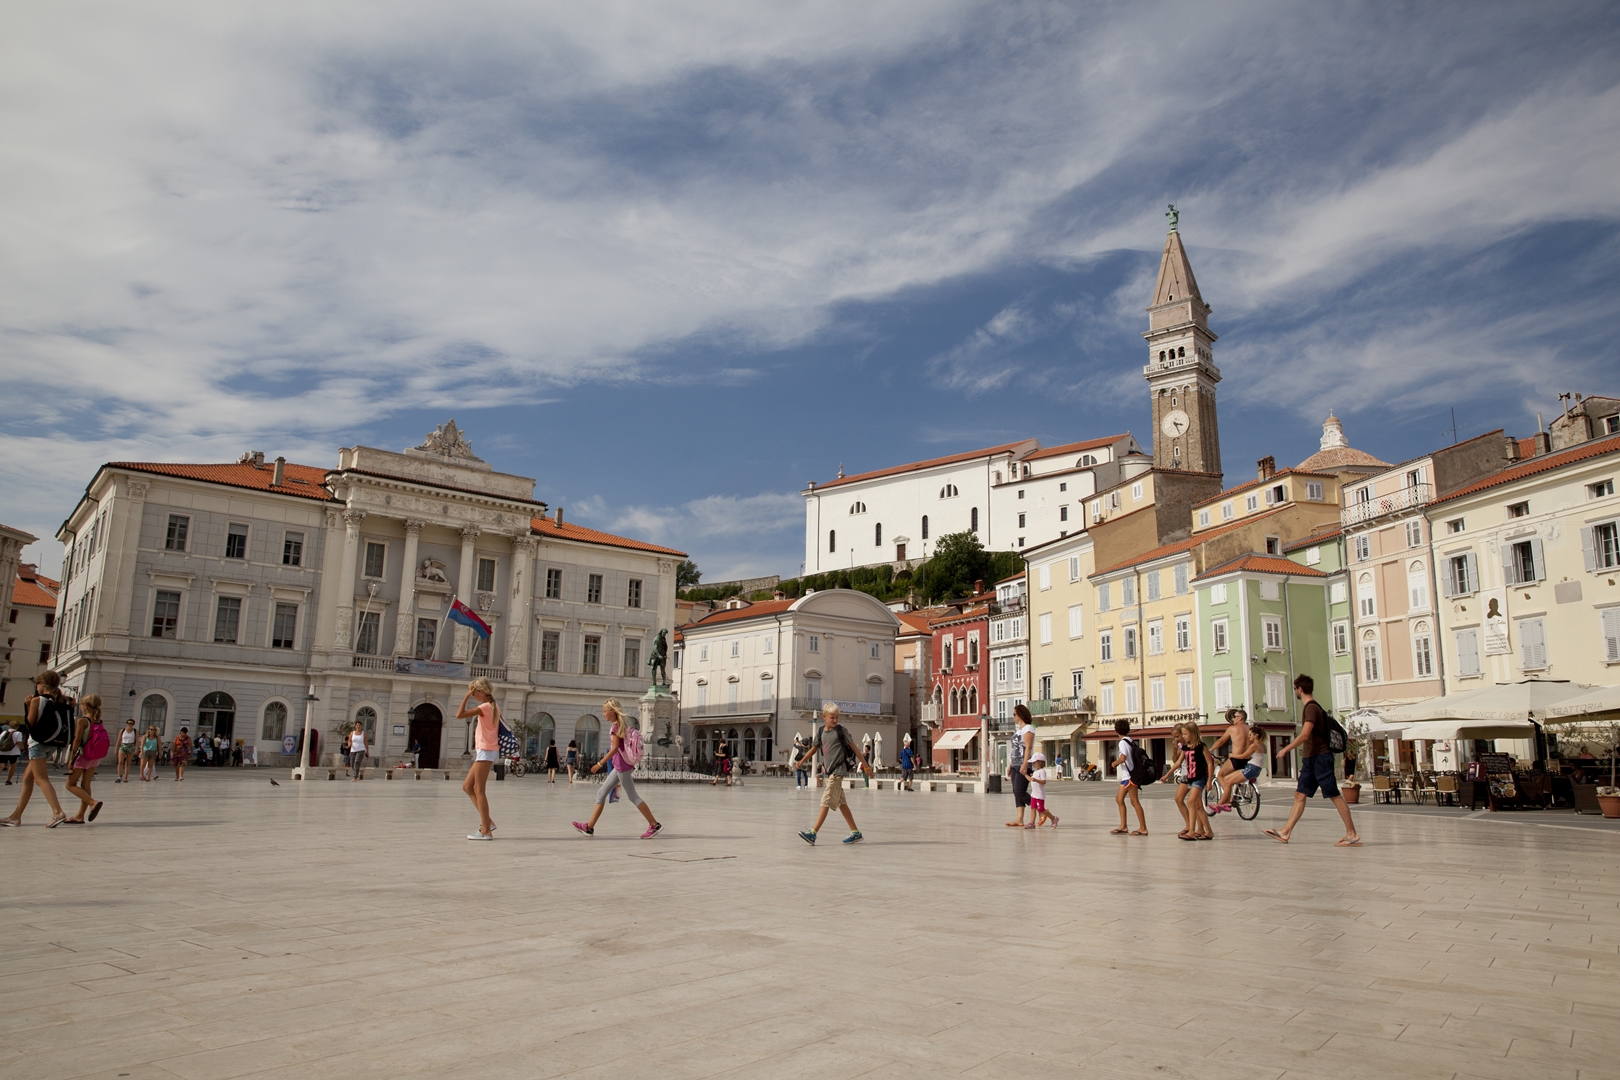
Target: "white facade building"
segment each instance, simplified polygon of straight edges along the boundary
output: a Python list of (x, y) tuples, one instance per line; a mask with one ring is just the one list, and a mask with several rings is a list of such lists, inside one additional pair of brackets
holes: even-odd
[[(101, 468), (58, 535), (67, 548), (57, 623), (58, 666), (73, 694), (96, 692), (120, 711), (108, 720), (156, 723), (168, 738), (180, 729), (228, 736), (252, 749), (260, 762), (287, 762), (303, 722), (307, 693), (314, 693), (318, 754), (336, 748), (335, 734), (350, 722), (364, 724), (381, 759), (398, 761), (416, 744), (423, 766), (446, 765), (467, 755), (469, 732), (453, 715), (470, 677), (490, 677), (506, 718), (536, 723), (538, 748), (577, 737), (589, 756), (598, 748), (601, 700), (616, 695), (629, 707), (650, 683), (644, 663), (657, 630), (672, 626), (675, 567), (684, 553), (564, 523), (531, 498), (534, 480), (497, 472), (475, 456), (452, 421), (403, 454), (357, 446), (340, 451), (338, 468), (326, 470), (248, 455), (234, 464), (111, 463)], [(444, 619), (454, 597), (476, 610), (494, 631), (486, 642)]]
[(1014, 725), (1013, 708), (1026, 703), (1031, 696), (1029, 684), (1030, 632), (1026, 574), (1022, 572), (995, 585), (996, 601), (989, 617), (989, 640), (988, 653), (991, 706), (990, 739), (998, 770), (1005, 773), (1007, 743)]
[(1037, 440), (1027, 439), (999, 446), (810, 484), (802, 493), (806, 501), (805, 574), (812, 574), (886, 563), (903, 564), (927, 558), (939, 536), (965, 531), (976, 531), (985, 549), (1021, 550), (1083, 529), (1081, 501), (1096, 491), (1115, 485), (1120, 477), (1120, 459), (1143, 452), (1132, 436), (1125, 434), (1042, 449)]
[(678, 664), (683, 739), (689, 740), (694, 762), (710, 762), (723, 739), (735, 761), (786, 762), (794, 733), (809, 734), (825, 701), (839, 702), (843, 723), (857, 740), (882, 738), (883, 761), (891, 765), (898, 757), (901, 736), (909, 731), (910, 679), (895, 669), (895, 639), (902, 626), (897, 616), (876, 598), (859, 591), (838, 589), (812, 592), (796, 600), (776, 600), (726, 608), (683, 628)]
[(9, 654), (10, 672), (0, 683), (0, 722), (23, 718), (23, 701), (33, 693), (33, 678), (51, 667), (57, 597), (60, 583), (37, 573), (37, 567), (22, 563), (17, 570), (9, 601), (0, 609), (6, 612), (6, 650)]

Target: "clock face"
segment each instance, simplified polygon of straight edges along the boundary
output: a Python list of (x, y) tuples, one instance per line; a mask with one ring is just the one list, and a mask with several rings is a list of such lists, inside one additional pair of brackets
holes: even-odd
[(1186, 413), (1178, 408), (1166, 414), (1162, 420), (1161, 427), (1165, 435), (1172, 437), (1177, 437), (1185, 433), (1189, 427), (1189, 419)]

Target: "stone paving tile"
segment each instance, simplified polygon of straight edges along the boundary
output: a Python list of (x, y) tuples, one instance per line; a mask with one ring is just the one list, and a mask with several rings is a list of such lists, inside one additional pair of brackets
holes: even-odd
[(813, 850), (793, 837), (814, 811), (814, 799), (768, 782), (732, 790), (651, 787), (646, 793), (668, 827), (653, 845), (635, 839), (636, 817), (616, 806), (590, 841), (567, 830), (595, 792), (523, 781), (491, 785), (499, 842), (468, 845), (470, 808), (454, 783), (268, 786), (266, 773), (205, 773), (182, 787), (117, 788), (97, 825), (65, 834), (36, 827), (0, 832), (0, 857), (21, 887), (0, 893), (0, 917), (16, 931), (0, 966), (0, 1074), (7, 1080), (88, 1076), (196, 1080), (215, 1077), (702, 1077), (1241, 1077), (1245, 1080), (1475, 1075), (1485, 1080), (1612, 1075), (1619, 1056), (1620, 831), (1587, 822), (1547, 829), (1465, 815), (1381, 813), (1361, 817), (1367, 848), (1334, 850), (1335, 818), (1316, 806), (1287, 848), (1258, 836), (1287, 806), (1269, 799), (1256, 823), (1219, 822), (1216, 844), (1175, 844), (1173, 807), (1155, 791), (1146, 800), (1153, 837), (1111, 838), (1112, 801), (1075, 784), (1059, 790), (1063, 830), (1007, 835), (1005, 799), (851, 792), (868, 842), (846, 849), (833, 828)]

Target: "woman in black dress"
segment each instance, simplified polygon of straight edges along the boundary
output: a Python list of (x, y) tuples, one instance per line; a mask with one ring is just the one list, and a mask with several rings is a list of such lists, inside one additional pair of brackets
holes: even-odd
[(548, 783), (555, 783), (555, 775), (560, 766), (558, 751), (554, 740), (550, 740), (546, 752), (544, 760), (544, 766), (548, 776)]

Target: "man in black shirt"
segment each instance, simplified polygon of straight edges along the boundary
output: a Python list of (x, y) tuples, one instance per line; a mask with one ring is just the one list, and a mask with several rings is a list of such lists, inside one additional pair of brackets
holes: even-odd
[(1346, 801), (1340, 792), (1334, 774), (1334, 758), (1328, 742), (1325, 711), (1313, 699), (1314, 680), (1308, 674), (1301, 674), (1294, 680), (1295, 698), (1303, 703), (1301, 730), (1296, 738), (1278, 751), (1278, 757), (1297, 747), (1301, 748), (1300, 773), (1293, 807), (1286, 823), (1281, 829), (1265, 829), (1265, 834), (1283, 843), (1288, 843), (1292, 832), (1303, 814), (1308, 798), (1320, 789), (1322, 796), (1332, 800), (1344, 824), (1345, 834), (1334, 846), (1349, 847), (1362, 845)]

